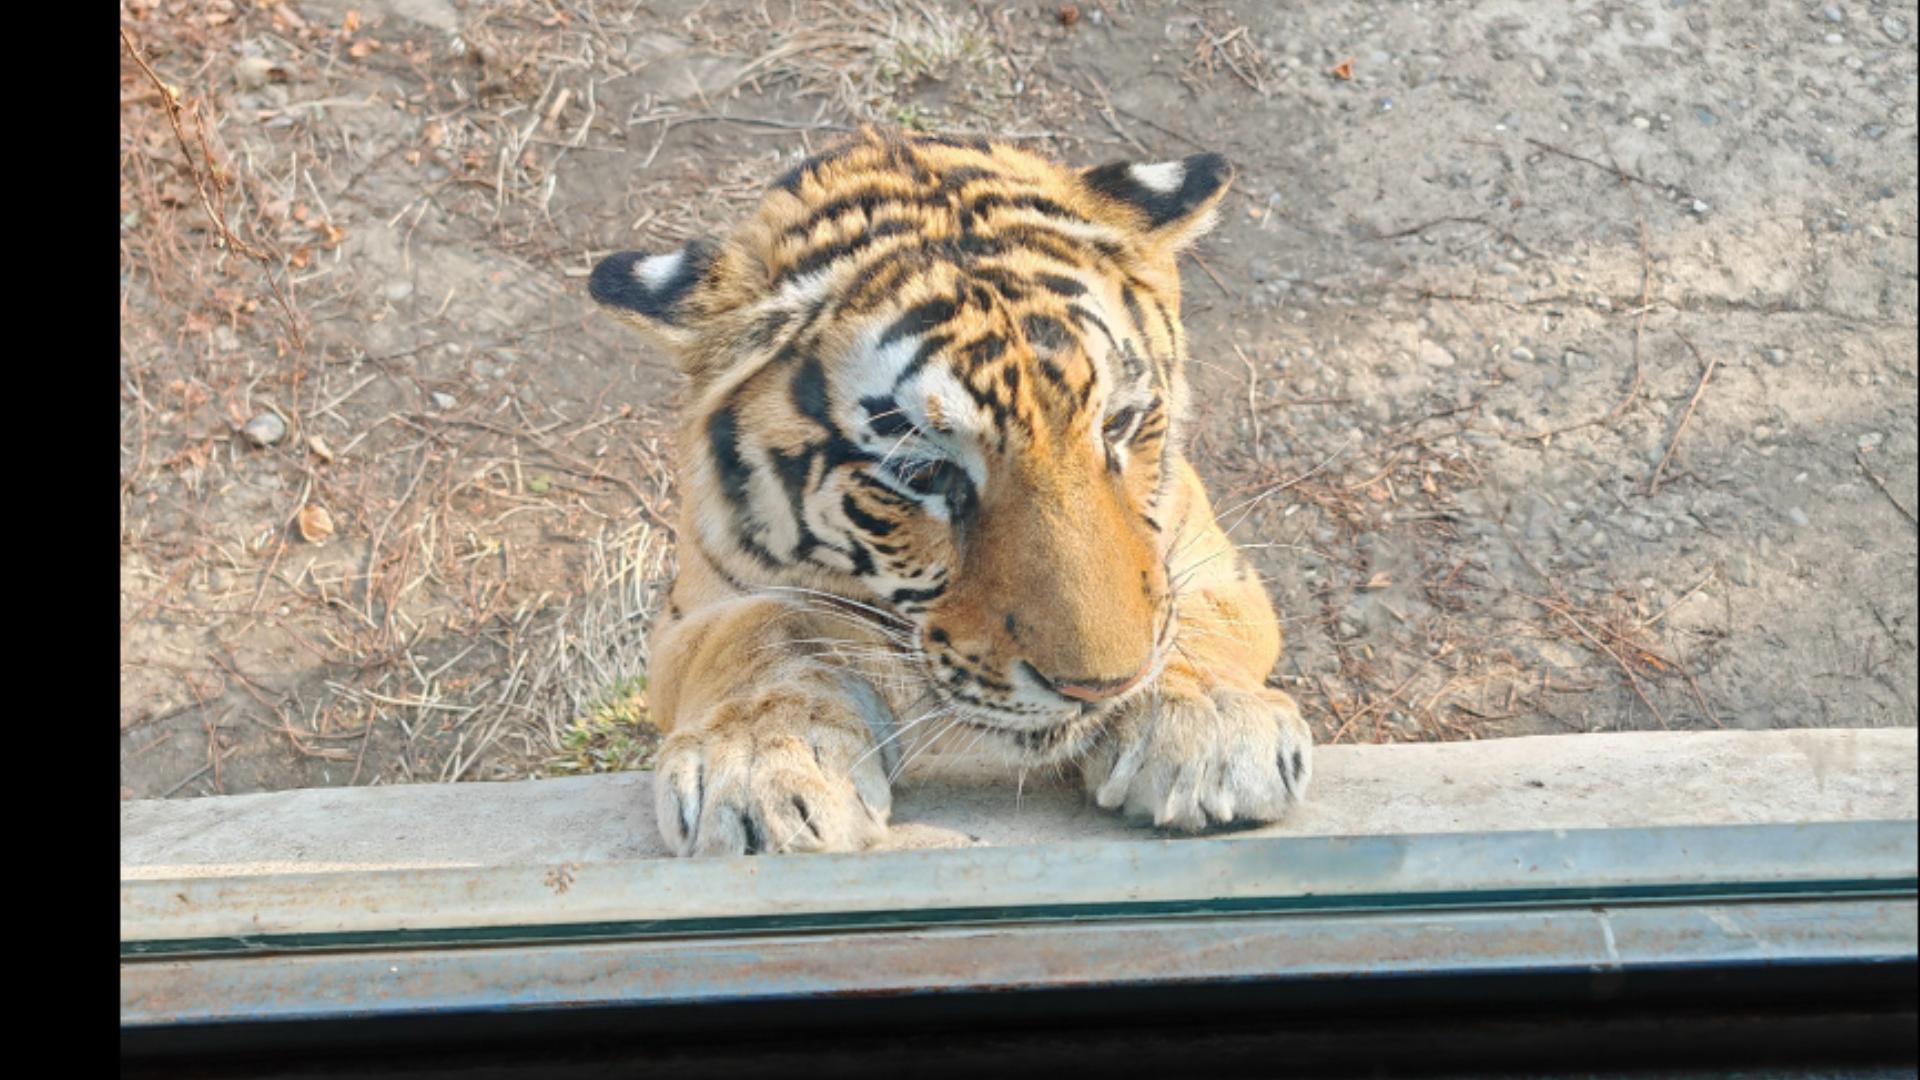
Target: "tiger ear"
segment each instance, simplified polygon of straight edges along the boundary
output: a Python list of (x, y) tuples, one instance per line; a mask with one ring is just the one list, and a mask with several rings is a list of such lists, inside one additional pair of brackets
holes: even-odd
[(697, 323), (712, 310), (718, 289), (715, 263), (720, 249), (708, 240), (693, 240), (677, 250), (653, 255), (636, 251), (620, 252), (602, 259), (593, 269), (587, 286), (592, 299), (612, 316), (641, 330), (644, 334), (679, 354), (692, 340)]
[(1176, 251), (1206, 232), (1214, 224), (1217, 208), (1235, 175), (1232, 166), (1220, 154), (1204, 153), (1178, 160), (1150, 164), (1118, 162), (1083, 170), (1081, 179), (1086, 188), (1113, 207), (1129, 215), (1146, 232), (1154, 247)]

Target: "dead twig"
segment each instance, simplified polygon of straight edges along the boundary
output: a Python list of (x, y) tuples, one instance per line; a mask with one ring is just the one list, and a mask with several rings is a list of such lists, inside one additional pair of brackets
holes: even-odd
[(1237, 299), (1236, 294), (1227, 286), (1213, 269), (1198, 255), (1190, 252), (1189, 256), (1207, 275), (1228, 299)]
[(1506, 538), (1514, 551), (1555, 594), (1555, 602), (1517, 590), (1510, 590), (1562, 619), (1594, 647), (1614, 661), (1625, 676), (1631, 688), (1664, 730), (1670, 729), (1664, 717), (1645, 692), (1638, 677), (1627, 662), (1603, 641), (1581, 620), (1573, 614), (1574, 603), (1557, 582), (1525, 550), (1509, 533)]
[(1617, 162), (1606, 164), (1531, 137), (1523, 137), (1525, 142), (1541, 150), (1612, 173), (1622, 183), (1636, 183), (1645, 186), (1674, 192), (1681, 197), (1691, 199), (1693, 195), (1676, 185), (1654, 181), (1630, 172), (1619, 166)]
[(1238, 343), (1234, 343), (1232, 347), (1248, 371), (1247, 400), (1251, 428), (1253, 456), (1256, 461), (1260, 461), (1262, 456), (1261, 449), (1262, 436), (1260, 412), (1257, 406), (1257, 368)]
[[(1669, 463), (1718, 363), (1718, 356), (1705, 362), (1705, 366), (1695, 390), (1676, 425), (1674, 433), (1664, 454), (1647, 480), (1646, 495), (1650, 497), (1657, 492), (1661, 476)], [(1698, 350), (1686, 335), (1676, 331), (1676, 335), (1687, 347), (1697, 360), (1701, 359)]]
[(213, 766), (211, 762), (204, 765), (162, 793), (161, 798), (169, 798), (177, 793), (212, 770)]
[(195, 108), (195, 127), (204, 167), (197, 163), (180, 120), (184, 108), (176, 91), (162, 80), (146, 60), (124, 26), (120, 31), (121, 40), (130, 57), (152, 83), (166, 108), (168, 119), (205, 212), (227, 246), (259, 264), (275, 299), (287, 319), (288, 331), (296, 348), (303, 348), (303, 334), (297, 313), (272, 271), (273, 254), (247, 243), (235, 234), (227, 221), (225, 211), (225, 188), (206, 136), (206, 123)]
[(1377, 241), (1383, 241), (1413, 236), (1440, 225), (1451, 223), (1489, 225), (1484, 218), (1477, 216), (1445, 216), (1431, 221), (1390, 232), (1375, 231), (1371, 238)]
[(1856, 453), (1855, 459), (1858, 466), (1880, 492), (1913, 524), (1920, 527), (1920, 518), (1916, 518), (1915, 511), (1907, 507), (1896, 498), (1883, 479), (1869, 468), (1860, 454)]

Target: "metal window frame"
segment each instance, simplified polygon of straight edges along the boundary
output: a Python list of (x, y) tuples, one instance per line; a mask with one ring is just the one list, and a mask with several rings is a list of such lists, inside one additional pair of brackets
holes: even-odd
[(121, 1049), (133, 1056), (330, 1046), (368, 1040), (408, 1043), (564, 1031), (696, 1038), (703, 1032), (824, 1030), (821, 1017), (858, 1013), (894, 1024), (992, 1023), (1048, 1015), (1119, 1018), (1188, 1007), (1280, 1017), (1328, 1016), (1384, 1006), (1416, 1013), (1470, 1001), (1512, 1010), (1660, 1004), (1752, 1008), (1792, 1000), (1865, 1010), (1896, 1035), (1912, 1026), (1919, 875), (1914, 821), (1312, 838), (1215, 838), (818, 856), (122, 881)]

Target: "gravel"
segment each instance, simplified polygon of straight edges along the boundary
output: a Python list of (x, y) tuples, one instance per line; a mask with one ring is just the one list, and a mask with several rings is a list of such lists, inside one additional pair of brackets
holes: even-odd
[(287, 430), (285, 422), (276, 413), (268, 412), (254, 416), (241, 430), (242, 435), (257, 447), (267, 447), (277, 444), (285, 435)]

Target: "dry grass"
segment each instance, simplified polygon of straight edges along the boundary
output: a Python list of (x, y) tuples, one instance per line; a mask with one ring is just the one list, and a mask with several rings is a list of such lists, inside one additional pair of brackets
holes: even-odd
[(859, 3), (818, 0), (793, 5), (778, 18), (764, 8), (749, 25), (691, 16), (686, 29), (715, 52), (742, 60), (733, 84), (750, 86), (756, 93), (775, 88), (791, 89), (803, 101), (815, 101), (835, 119), (978, 131), (981, 123), (1005, 118), (1004, 100), (1011, 96), (1009, 77), (1000, 61), (984, 19), (975, 11), (951, 12), (940, 7), (896, 0), (867, 0)]
[[(509, 248), (540, 227), (561, 155), (586, 143), (607, 40), (592, 26), (542, 25), (534, 5), (494, 5), (465, 38), (433, 42), (375, 37), (373, 27), (312, 25), (288, 7), (130, 2), (123, 4), (122, 103), (122, 495), (124, 732), (201, 711), (268, 733), (296, 759), (338, 764), (348, 782), (527, 774), (561, 751), (566, 727), (604, 687), (642, 671), (651, 591), (666, 577), (672, 497), (659, 414), (597, 399), (585, 416), (544, 407), (509, 379), (480, 400), (443, 410), (430, 398), (474, 354), (510, 355), (539, 332), (518, 329), (487, 341), (414, 327), (416, 346), (372, 356), (339, 313), (357, 300), (337, 262), (351, 226), (333, 205), (374, 165), (443, 166), (448, 180), (393, 216), (415, 223), (438, 194), (456, 220)], [(372, 75), (438, 87), (432, 68), (463, 72), (446, 92), (471, 102), (421, 119), (414, 141), (381, 149), (358, 146), (340, 120), (362, 104), (352, 88)], [(238, 430), (263, 413), (285, 424), (285, 438), (257, 449)], [(209, 727), (210, 766), (186, 779), (221, 789), (222, 734)], [(283, 282), (291, 310), (321, 316), (308, 341), (272, 295)], [(336, 534), (313, 544), (295, 523), (325, 511)], [(160, 650), (139, 638), (159, 617), (173, 630)], [(272, 656), (261, 641), (283, 642), (292, 655)], [(266, 274), (241, 249), (266, 255)]]

